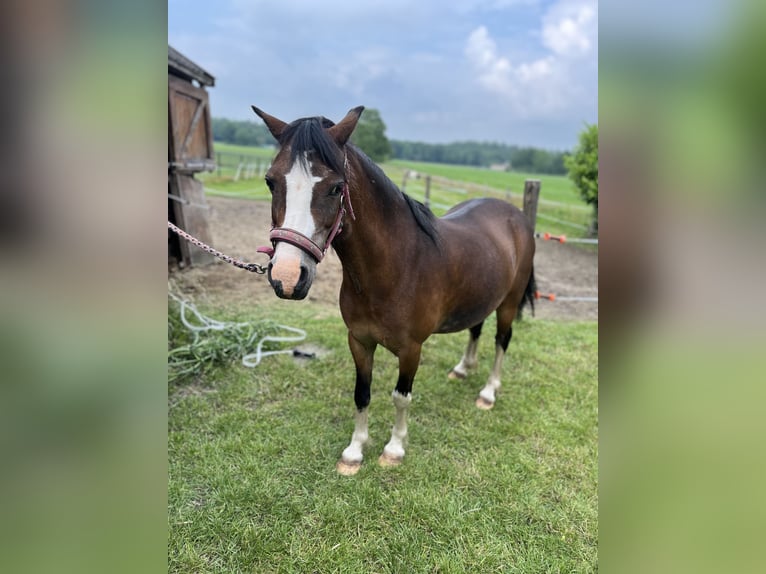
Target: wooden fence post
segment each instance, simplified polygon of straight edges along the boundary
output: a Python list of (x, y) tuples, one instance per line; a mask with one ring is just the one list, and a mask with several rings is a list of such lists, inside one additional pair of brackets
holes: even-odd
[(217, 151), (216, 155), (217, 161), (216, 160), (217, 170), (217, 176), (220, 180), (221, 176), (221, 153)]
[(424, 204), (426, 207), (430, 207), (430, 195), (431, 177), (430, 175), (426, 175), (425, 182), (425, 189)]
[(534, 231), (536, 226), (537, 208), (541, 184), (540, 180), (526, 180), (525, 182), (523, 198), (523, 210), (531, 223)]

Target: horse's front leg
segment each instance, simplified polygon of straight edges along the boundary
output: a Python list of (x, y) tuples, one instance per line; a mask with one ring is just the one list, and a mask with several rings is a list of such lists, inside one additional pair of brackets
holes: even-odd
[(405, 453), (404, 448), (404, 442), (407, 435), (407, 416), (412, 397), (411, 393), (413, 381), (419, 365), (421, 345), (413, 343), (399, 352), (399, 377), (395, 388), (392, 394), (392, 398), (396, 411), (395, 420), (390, 441), (385, 446), (383, 452), (379, 459), (379, 465), (384, 466), (390, 466), (397, 465), (402, 462)]
[(350, 444), (343, 452), (341, 458), (336, 465), (337, 472), (347, 476), (356, 474), (360, 468), (363, 458), (363, 447), (368, 439), (368, 408), (370, 401), (370, 390), (372, 378), (373, 360), (376, 347), (375, 343), (364, 344), (359, 341), (349, 332), (348, 338), (349, 346), (356, 366), (356, 382), (354, 395), (356, 408), (355, 419), (355, 427)]

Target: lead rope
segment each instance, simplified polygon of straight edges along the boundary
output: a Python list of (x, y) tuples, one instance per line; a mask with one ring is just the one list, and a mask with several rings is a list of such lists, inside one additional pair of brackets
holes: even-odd
[[(183, 324), (194, 336), (194, 344), (198, 343), (200, 334), (209, 331), (222, 331), (250, 327), (251, 323), (243, 322), (222, 322), (204, 315), (191, 303), (169, 292), (168, 294), (180, 307), (180, 318)], [(280, 343), (287, 342), (300, 342), (306, 339), (306, 331), (295, 327), (280, 324), (276, 327), (295, 334), (290, 336), (264, 336), (258, 341), (255, 352), (243, 355), (240, 362), (246, 367), (253, 368), (259, 365), (264, 357), (281, 354), (290, 354), (295, 357), (314, 358), (315, 354), (302, 351), (296, 348), (291, 349), (264, 351), (262, 350), (265, 343), (272, 342)], [(245, 345), (249, 346), (253, 344), (258, 331), (253, 330), (251, 337), (246, 341)], [(195, 317), (196, 322), (191, 322), (187, 316), (188, 311)]]
[(205, 251), (239, 268), (259, 274), (266, 274), (267, 268), (262, 265), (255, 263), (247, 263), (224, 254), (192, 236), (179, 228), (168, 220), (168, 228), (183, 238)]

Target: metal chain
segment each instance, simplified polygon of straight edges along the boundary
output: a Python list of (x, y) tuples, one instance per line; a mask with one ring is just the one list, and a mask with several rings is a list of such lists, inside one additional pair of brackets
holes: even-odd
[(168, 221), (168, 228), (186, 240), (207, 252), (239, 268), (258, 274), (265, 274), (267, 270), (265, 266), (255, 263), (247, 263), (233, 258), (218, 251), (187, 233)]

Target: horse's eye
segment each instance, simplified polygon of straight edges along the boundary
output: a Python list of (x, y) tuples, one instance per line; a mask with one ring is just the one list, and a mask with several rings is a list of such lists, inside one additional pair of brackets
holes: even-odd
[(342, 191), (344, 183), (339, 183), (332, 187), (328, 193), (329, 196), (334, 197), (338, 196)]
[(272, 192), (273, 194), (274, 188), (274, 182), (270, 177), (266, 177), (265, 180), (265, 182), (271, 193)]

